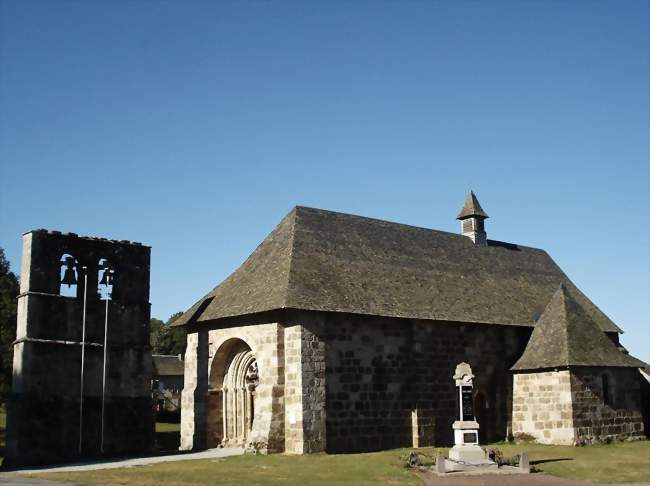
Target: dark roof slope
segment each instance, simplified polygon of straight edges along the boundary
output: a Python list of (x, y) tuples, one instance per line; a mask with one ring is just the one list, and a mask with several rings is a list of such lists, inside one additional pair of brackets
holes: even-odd
[[(460, 235), (345, 214), (297, 206), (230, 277), (199, 301), (174, 323), (180, 325), (285, 308), (353, 313), (394, 317), (533, 326), (561, 281), (573, 288), (573, 284), (544, 251), (490, 240), (487, 247), (476, 246), (470, 239)], [(593, 303), (575, 288), (576, 296), (603, 330), (620, 331)]]
[(487, 214), (482, 208), (480, 204), (473, 191), (470, 191), (465, 201), (464, 205), (456, 219), (464, 219), (469, 217), (476, 216), (484, 218), (490, 218)]
[(576, 366), (639, 367), (643, 363), (619, 350), (612, 340), (608, 338), (566, 287), (562, 283), (551, 299), (535, 327), (523, 354), (511, 369), (516, 370), (527, 370)]
[(184, 375), (184, 363), (180, 356), (181, 355), (152, 355), (154, 376), (165, 376)]

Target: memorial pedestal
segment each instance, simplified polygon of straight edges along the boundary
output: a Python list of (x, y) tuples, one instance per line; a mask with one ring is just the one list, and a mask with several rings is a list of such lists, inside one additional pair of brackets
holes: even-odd
[(480, 464), (488, 462), (485, 451), (478, 445), (478, 434), (479, 424), (475, 421), (456, 421), (453, 425), (455, 441), (455, 445), (449, 452), (449, 458), (455, 461), (474, 464)]

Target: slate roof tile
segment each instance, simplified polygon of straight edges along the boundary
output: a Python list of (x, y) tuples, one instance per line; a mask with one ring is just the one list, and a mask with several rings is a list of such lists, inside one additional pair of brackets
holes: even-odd
[(533, 326), (561, 282), (572, 289), (588, 315), (605, 331), (621, 331), (616, 325), (570, 282), (568, 278), (544, 250), (490, 240), (487, 247), (479, 247), (468, 238), (461, 235), (346, 214), (298, 206), (293, 209), (240, 267), (223, 282), (193, 305), (174, 325), (209, 321), (285, 308), (362, 314), (378, 316), (524, 326)]
[(564, 284), (560, 284), (537, 323), (522, 356), (511, 369), (516, 371), (567, 367), (572, 366), (628, 367), (641, 367), (642, 362), (624, 353), (602, 332), (597, 324)]

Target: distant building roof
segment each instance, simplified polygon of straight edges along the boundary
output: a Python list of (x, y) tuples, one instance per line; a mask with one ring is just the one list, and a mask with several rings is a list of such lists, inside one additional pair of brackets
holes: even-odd
[(465, 201), (464, 205), (456, 219), (465, 219), (474, 216), (482, 218), (490, 218), (487, 214), (482, 208), (478, 200), (473, 191), (470, 191)]
[(617, 348), (616, 344), (604, 334), (594, 320), (566, 287), (562, 283), (551, 299), (535, 327), (523, 354), (511, 369), (516, 370), (526, 370), (556, 368), (572, 366), (634, 367), (642, 367), (644, 363), (626, 354)]
[(184, 363), (180, 355), (152, 355), (154, 376), (165, 376), (184, 375)]
[(406, 318), (527, 326), (533, 326), (561, 282), (572, 289), (588, 315), (605, 331), (621, 331), (616, 325), (570, 282), (568, 278), (543, 250), (489, 240), (487, 247), (478, 247), (468, 238), (461, 235), (317, 209), (295, 207), (234, 273), (185, 312), (173, 325), (210, 321), (280, 309), (293, 309), (340, 312)]

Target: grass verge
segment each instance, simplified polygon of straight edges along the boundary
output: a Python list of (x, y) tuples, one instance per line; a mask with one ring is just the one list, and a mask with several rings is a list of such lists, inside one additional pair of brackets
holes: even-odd
[[(397, 484), (412, 485), (421, 484), (420, 480), (409, 470), (404, 467), (410, 448), (375, 453), (340, 455), (327, 455), (323, 454), (299, 456), (280, 455), (258, 456), (249, 455), (222, 459), (185, 461), (160, 464), (136, 468), (70, 473), (42, 474), (35, 477), (86, 484), (137, 484), (141, 486), (195, 484), (231, 484), (268, 485), (367, 484)], [(542, 472), (566, 478), (588, 480), (596, 482), (635, 482), (650, 481), (650, 441), (637, 442), (577, 448), (560, 446), (495, 444), (489, 447), (498, 447), (508, 457), (526, 450), (534, 466)], [(429, 464), (438, 450), (431, 448), (424, 448), (419, 450)]]

